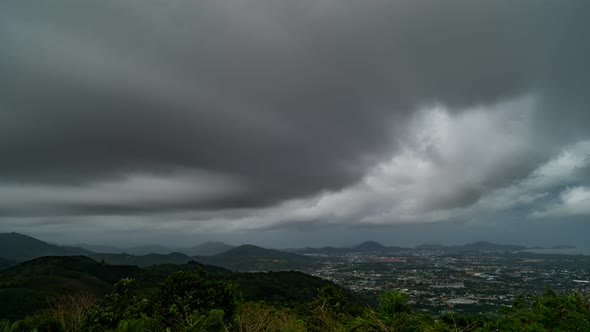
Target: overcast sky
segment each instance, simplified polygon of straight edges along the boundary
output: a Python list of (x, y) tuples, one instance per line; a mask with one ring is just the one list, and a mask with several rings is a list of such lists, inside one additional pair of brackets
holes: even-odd
[(60, 243), (144, 244), (190, 245), (211, 239), (276, 247), (354, 244), (371, 238), (392, 245), (411, 245), (427, 242), (462, 243), (480, 240), (527, 244), (586, 243), (590, 228), (590, 6), (589, 0), (542, 1), (270, 0), (170, 0), (34, 1), (10, 0), (0, 4), (0, 231), (17, 231)]

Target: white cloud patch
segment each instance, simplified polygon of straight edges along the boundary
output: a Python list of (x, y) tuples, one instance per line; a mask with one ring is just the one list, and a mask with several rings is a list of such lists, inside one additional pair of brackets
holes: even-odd
[[(588, 168), (590, 167), (590, 141), (582, 141), (563, 149), (558, 155), (534, 169), (529, 175), (520, 180), (516, 181), (510, 186), (500, 188), (487, 194), (485, 199), (481, 200), (479, 205), (490, 211), (503, 210), (518, 206), (530, 205), (547, 196), (565, 186), (576, 186), (586, 181)], [(535, 211), (530, 216), (537, 218), (541, 216), (541, 212)]]
[(508, 103), (502, 103), (490, 108), (481, 108), (471, 109), (457, 115), (451, 115), (442, 107), (436, 107), (425, 110), (415, 119), (412, 127), (413, 137), (404, 142), (405, 150), (373, 169), (360, 184), (348, 190), (350, 201), (356, 201), (354, 193), (371, 203), (363, 205), (363, 212), (357, 213), (362, 224), (389, 224), (394, 223), (447, 221), (462, 217), (472, 212), (472, 206), (478, 202), (485, 193), (511, 180), (515, 172), (529, 161), (525, 159), (534, 153), (530, 144), (531, 134), (528, 120), (534, 110), (534, 97), (525, 97)]
[[(193, 224), (199, 229), (232, 231), (243, 229), (273, 228), (288, 225), (315, 223), (322, 225), (336, 224), (365, 225), (446, 221), (473, 216), (478, 210), (487, 208), (480, 202), (487, 192), (512, 183), (514, 175), (527, 172), (517, 170), (529, 162), (528, 158), (534, 154), (529, 118), (534, 110), (534, 97), (527, 96), (507, 103), (502, 103), (489, 108), (476, 108), (452, 115), (442, 106), (431, 107), (419, 113), (411, 123), (410, 137), (402, 142), (403, 147), (400, 152), (371, 169), (363, 179), (354, 185), (339, 191), (325, 192), (310, 198), (290, 200), (270, 208), (246, 211), (239, 216), (225, 217), (221, 214), (216, 218), (201, 220)], [(517, 199), (526, 205), (542, 196), (521, 194)]]
[(549, 206), (543, 210), (534, 212), (529, 216), (532, 218), (561, 218), (575, 216), (590, 215), (590, 188), (588, 187), (577, 186), (569, 188), (560, 193), (560, 202)]
[(565, 149), (555, 158), (544, 164), (537, 169), (524, 181), (524, 185), (532, 189), (547, 188), (569, 184), (573, 184), (583, 180), (584, 176), (583, 171), (590, 166), (590, 141), (581, 141), (574, 145)]
[[(371, 169), (365, 177), (355, 185), (336, 192), (326, 192), (309, 199), (290, 200), (278, 206), (245, 214), (239, 218), (220, 218), (207, 225), (234, 230), (278, 227), (285, 223), (293, 224), (311, 222), (326, 225), (333, 223), (347, 223), (351, 225), (374, 225), (467, 220), (521, 206), (534, 206), (560, 186), (576, 184), (584, 180), (585, 176), (584, 170), (590, 165), (590, 141), (583, 141), (565, 148), (554, 158), (531, 170), (526, 167), (537, 154), (530, 118), (535, 112), (535, 97), (528, 96), (492, 107), (471, 109), (453, 116), (443, 107), (439, 106), (426, 109), (415, 118), (410, 129), (410, 138), (402, 142), (402, 151)], [(577, 189), (561, 196), (571, 215), (584, 213), (585, 193)], [(559, 207), (560, 215), (565, 215), (565, 207)], [(550, 212), (546, 216), (558, 216), (557, 212)]]

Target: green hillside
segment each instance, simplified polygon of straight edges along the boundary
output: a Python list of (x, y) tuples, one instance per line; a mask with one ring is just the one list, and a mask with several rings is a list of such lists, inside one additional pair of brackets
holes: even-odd
[(180, 271), (192, 273), (204, 270), (210, 278), (235, 282), (247, 300), (299, 304), (312, 300), (320, 288), (333, 284), (325, 280), (298, 272), (244, 273), (234, 273), (221, 267), (205, 265), (192, 261), (186, 264), (164, 264), (141, 268), (137, 266), (115, 265), (97, 261), (84, 256), (65, 256), (61, 257), (41, 257), (17, 265), (0, 272), (0, 318), (19, 319), (40, 309), (47, 307), (50, 299), (66, 294), (87, 294), (99, 298), (111, 291), (113, 284), (124, 278), (136, 279), (140, 292), (151, 295), (168, 276)]
[(133, 267), (123, 269), (115, 268), (102, 268), (100, 264), (87, 257), (79, 256), (69, 256), (67, 257), (44, 257), (31, 260), (0, 272), (0, 317), (15, 319), (31, 313), (48, 305), (48, 299), (65, 294), (87, 293), (99, 298), (108, 292), (113, 282), (127, 275), (133, 275), (132, 271)]
[[(268, 303), (272, 303), (284, 305), (289, 305), (305, 303), (311, 301), (317, 296), (320, 289), (329, 286), (337, 287), (334, 283), (317, 277), (311, 276), (301, 272), (291, 271), (281, 271), (277, 272), (237, 273), (233, 274), (229, 280), (236, 282), (240, 287), (245, 299), (255, 301), (264, 301)], [(355, 300), (355, 295), (348, 291), (342, 290), (348, 295), (351, 300)]]
[(0, 281), (13, 280), (17, 277), (24, 280), (41, 276), (54, 276), (56, 275), (76, 277), (80, 275), (89, 275), (105, 282), (111, 284), (124, 277), (134, 277), (138, 275), (143, 271), (139, 268), (134, 266), (121, 266), (102, 264), (86, 256), (50, 256), (46, 257), (42, 257), (21, 263), (13, 267), (0, 272)]

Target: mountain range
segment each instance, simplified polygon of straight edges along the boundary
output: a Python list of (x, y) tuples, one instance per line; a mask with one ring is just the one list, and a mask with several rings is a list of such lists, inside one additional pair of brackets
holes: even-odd
[[(11, 266), (17, 263), (44, 256), (69, 256), (80, 255), (88, 257), (97, 262), (101, 262), (112, 265), (126, 265), (142, 267), (167, 264), (186, 264), (190, 262), (197, 262), (226, 268), (232, 271), (275, 271), (304, 270), (316, 263), (316, 259), (302, 255), (250, 245), (235, 247), (219, 242), (209, 242), (189, 248), (185, 248), (185, 253), (181, 252), (137, 254), (132, 254), (125, 252), (113, 253), (114, 249), (109, 252), (92, 252), (89, 247), (84, 248), (63, 246), (52, 244), (24, 235), (16, 233), (2, 233), (0, 237), (0, 269)], [(98, 250), (110, 248), (102, 246), (93, 248)], [(186, 255), (200, 252), (201, 255)]]
[(359, 253), (370, 254), (393, 254), (409, 250), (472, 251), (519, 251), (529, 249), (525, 246), (498, 244), (482, 241), (458, 246), (424, 245), (412, 249), (393, 246), (386, 246), (374, 241), (367, 241), (353, 247), (331, 247), (292, 249), (284, 250), (268, 249), (252, 245), (243, 245), (235, 247), (221, 242), (208, 242), (191, 247), (174, 250), (161, 246), (144, 246), (125, 249), (105, 246), (62, 246), (45, 242), (29, 236), (16, 233), (0, 233), (0, 269), (11, 266), (17, 263), (44, 256), (68, 256), (81, 255), (89, 257), (98, 262), (103, 262), (114, 265), (132, 265), (142, 267), (165, 264), (186, 264), (192, 261), (221, 267), (234, 271), (267, 271), (306, 270), (315, 266), (323, 255), (334, 255)]
[(0, 257), (10, 260), (17, 261), (24, 261), (43, 256), (60, 256), (83, 255), (88, 255), (93, 252), (79, 247), (61, 246), (45, 242), (29, 236), (17, 233), (0, 233)]
[(161, 254), (168, 254), (176, 252), (184, 254), (188, 256), (210, 256), (218, 254), (236, 247), (225, 243), (210, 241), (190, 247), (174, 248), (158, 245), (149, 245), (123, 248), (119, 247), (101, 245), (79, 244), (73, 245), (96, 253), (117, 254), (124, 253), (134, 255)]

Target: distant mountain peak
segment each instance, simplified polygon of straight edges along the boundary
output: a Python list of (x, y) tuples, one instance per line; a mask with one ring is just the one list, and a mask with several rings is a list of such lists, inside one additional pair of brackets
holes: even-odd
[(80, 248), (64, 246), (54, 245), (27, 235), (14, 232), (10, 233), (0, 233), (0, 251), (2, 254), (3, 258), (16, 261), (24, 261), (43, 256), (59, 256), (82, 255), (90, 254), (90, 251)]
[(15, 232), (11, 232), (9, 233), (0, 233), (0, 237), (9, 238), (24, 238), (41, 242), (45, 242), (40, 240), (39, 240), (31, 236)]
[(233, 248), (225, 252), (218, 254), (221, 255), (233, 255), (237, 253), (257, 254), (260, 253), (277, 252), (277, 250), (272, 249), (268, 249), (258, 246), (250, 244), (245, 244)]
[(208, 241), (203, 243), (189, 248), (185, 248), (177, 249), (175, 250), (184, 253), (190, 256), (210, 256), (219, 254), (227, 251), (236, 247), (223, 242), (217, 241)]
[(379, 243), (375, 241), (366, 241), (362, 243), (355, 247), (355, 249), (363, 251), (380, 251), (386, 249), (386, 247)]

